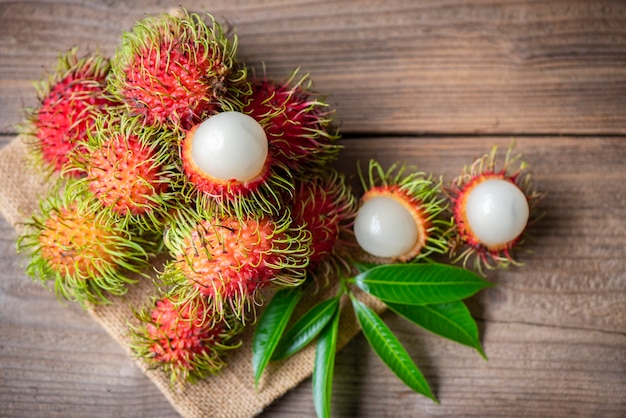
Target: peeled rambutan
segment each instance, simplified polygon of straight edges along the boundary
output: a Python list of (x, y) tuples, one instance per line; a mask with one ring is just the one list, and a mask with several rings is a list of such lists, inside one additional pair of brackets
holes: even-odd
[(202, 298), (180, 301), (175, 297), (166, 296), (155, 298), (141, 310), (136, 312), (136, 317), (139, 323), (131, 325), (131, 346), (135, 355), (144, 359), (150, 367), (159, 367), (167, 374), (172, 384), (198, 381), (216, 373), (226, 365), (224, 357), (227, 352), (240, 346), (240, 343), (233, 342), (233, 338), (240, 332), (241, 327), (237, 322), (224, 318), (213, 320), (211, 310)]
[(291, 224), (291, 218), (287, 214), (278, 220), (266, 214), (241, 218), (225, 213), (217, 212), (198, 219), (181, 219), (167, 230), (163, 240), (173, 259), (166, 266), (160, 280), (163, 285), (173, 288), (172, 292), (186, 298), (205, 297), (212, 308), (221, 313), (228, 308), (239, 318), (243, 319), (254, 303), (258, 290), (270, 286), (296, 286), (302, 283), (309, 262), (311, 234), (302, 228)]
[(525, 162), (520, 161), (521, 155), (511, 156), (512, 146), (507, 151), (502, 168), (497, 171), (496, 166), (497, 147), (493, 147), (491, 152), (477, 159), (472, 165), (465, 167), (463, 171), (446, 190), (452, 203), (452, 215), (454, 222), (450, 242), (450, 253), (456, 263), (462, 261), (464, 266), (473, 259), (475, 269), (483, 273), (483, 268), (492, 269), (506, 267), (512, 264), (519, 264), (513, 256), (512, 250), (521, 244), (528, 224), (538, 219), (536, 208), (543, 195), (534, 189), (531, 175)]
[(62, 170), (68, 159), (70, 153), (81, 148), (99, 115), (107, 113), (111, 107), (119, 104), (106, 94), (106, 80), (110, 67), (109, 60), (99, 55), (92, 55), (81, 58), (77, 57), (77, 49), (73, 48), (58, 58), (57, 67), (49, 77), (35, 85), (40, 103), (38, 107), (29, 111), (28, 120), (20, 129), (33, 144), (36, 156), (47, 166), (58, 172)]
[(274, 159), (270, 153), (267, 136), (262, 126), (252, 117), (240, 112), (228, 111), (213, 115), (187, 132), (182, 144), (181, 155), (184, 173), (189, 181), (188, 194), (193, 194), (197, 192), (232, 208), (238, 213), (247, 215), (256, 213), (261, 210), (267, 213), (278, 214), (282, 208), (282, 195), (294, 193), (294, 179), (288, 169)]
[(292, 204), (293, 222), (309, 231), (311, 235), (311, 252), (309, 270), (313, 276), (328, 278), (342, 270), (347, 271), (349, 267), (349, 260), (354, 244), (352, 228), (357, 208), (357, 200), (351, 188), (346, 184), (345, 176), (333, 169), (297, 181), (296, 190)]
[(361, 204), (354, 222), (354, 231), (356, 239), (361, 248), (373, 256), (400, 262), (414, 261), (425, 258), (434, 253), (444, 254), (448, 249), (445, 233), (450, 227), (449, 221), (439, 218), (445, 209), (445, 199), (440, 196), (442, 182), (438, 182), (421, 172), (415, 171), (405, 174), (407, 169), (393, 165), (385, 172), (377, 161), (371, 160), (369, 166), (368, 178), (361, 177), (365, 192), (361, 198)]
[(335, 143), (339, 137), (337, 129), (333, 127), (333, 111), (323, 98), (312, 90), (312, 82), (307, 74), (294, 81), (299, 74), (296, 69), (287, 80), (275, 82), (265, 77), (252, 79), (252, 93), (247, 99), (243, 112), (258, 120), (266, 131), (273, 158), (293, 171), (300, 172), (310, 172), (323, 166), (337, 157), (341, 147)]
[(228, 40), (219, 24), (209, 16), (210, 24), (205, 23), (200, 15), (183, 11), (175, 15), (165, 14), (147, 17), (136, 23), (132, 29), (122, 35), (122, 42), (112, 62), (111, 92), (126, 104), (131, 114), (142, 116), (146, 125), (187, 129), (217, 112), (241, 107), (240, 97), (250, 93), (245, 68), (236, 61), (237, 39)]
[[(103, 211), (105, 215), (117, 219), (122, 225), (131, 224), (147, 231), (160, 231), (171, 208), (179, 198), (173, 188), (182, 176), (175, 161), (176, 154), (170, 148), (172, 142), (177, 141), (177, 136), (170, 131), (162, 130), (147, 126), (143, 126), (137, 117), (111, 114), (97, 119), (94, 130), (85, 144), (86, 151), (78, 155), (69, 166), (69, 170), (76, 171), (82, 175), (81, 179), (75, 183), (80, 194), (85, 187), (94, 198), (93, 211)], [(69, 188), (68, 193), (72, 192), (74, 188)]]
[(148, 266), (149, 255), (141, 240), (126, 229), (119, 226), (114, 219), (92, 211), (79, 196), (73, 196), (61, 192), (53, 194), (41, 201), (41, 213), (35, 215), (25, 224), (25, 228), (18, 240), (18, 251), (28, 255), (27, 273), (34, 279), (44, 283), (53, 281), (56, 295), (65, 299), (79, 301), (82, 305), (108, 302), (110, 296), (118, 296), (127, 292), (127, 285), (136, 281), (129, 273), (139, 273)]

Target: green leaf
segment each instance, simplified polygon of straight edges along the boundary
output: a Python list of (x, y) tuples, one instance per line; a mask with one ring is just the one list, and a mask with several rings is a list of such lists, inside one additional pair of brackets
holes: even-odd
[(300, 288), (288, 288), (279, 290), (270, 301), (261, 315), (255, 329), (253, 337), (252, 346), (253, 353), (252, 358), (255, 381), (257, 387), (261, 376), (270, 359), (277, 345), (296, 306), (303, 294)]
[(391, 264), (378, 266), (359, 274), (353, 279), (356, 285), (366, 292), (386, 302), (414, 305), (422, 305), (438, 303), (442, 303), (464, 299), (473, 295), (482, 289), (493, 285), (471, 271), (458, 267), (437, 263), (427, 264)]
[(483, 358), (487, 358), (482, 348), (479, 338), (478, 328), (474, 319), (465, 304), (461, 301), (455, 301), (440, 304), (422, 305), (407, 305), (387, 303), (387, 306), (396, 313), (417, 325), (433, 333), (456, 342), (476, 349)]
[(278, 360), (287, 358), (298, 352), (312, 341), (322, 330), (333, 317), (338, 308), (340, 298), (338, 296), (333, 298), (322, 301), (313, 307), (307, 312), (292, 326), (284, 333), (276, 348), (271, 360)]
[(352, 296), (352, 303), (359, 323), (362, 329), (364, 334), (370, 345), (381, 359), (405, 384), (416, 392), (438, 402), (431, 390), (426, 380), (411, 358), (397, 338), (375, 312), (357, 299)]
[(379, 264), (359, 261), (352, 261), (353, 266), (361, 273), (362, 273), (375, 267), (379, 266)]
[(332, 383), (337, 343), (338, 326), (340, 314), (340, 310), (335, 310), (334, 315), (331, 320), (324, 328), (320, 334), (316, 347), (314, 367), (312, 378), (313, 394), (314, 404), (318, 418), (330, 418), (330, 412), (332, 389)]

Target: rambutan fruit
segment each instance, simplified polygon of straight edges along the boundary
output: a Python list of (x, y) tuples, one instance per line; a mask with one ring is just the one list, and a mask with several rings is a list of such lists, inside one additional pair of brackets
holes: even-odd
[(127, 290), (127, 285), (137, 281), (130, 273), (139, 273), (148, 266), (149, 255), (141, 239), (119, 225), (111, 218), (95, 212), (78, 196), (71, 196), (62, 192), (52, 194), (40, 202), (40, 214), (33, 215), (18, 238), (18, 251), (29, 256), (26, 271), (32, 278), (43, 283), (54, 282), (54, 289), (58, 297), (73, 301), (77, 301), (83, 305), (109, 302), (109, 296), (123, 295)]
[(107, 113), (110, 108), (119, 104), (105, 93), (106, 79), (110, 69), (109, 60), (99, 55), (93, 55), (79, 58), (75, 47), (59, 57), (56, 68), (47, 79), (35, 84), (38, 99), (40, 103), (38, 107), (28, 111), (27, 122), (19, 129), (32, 143), (37, 160), (57, 172), (61, 171), (67, 162), (69, 153), (81, 148), (93, 126), (97, 116)]
[(307, 74), (295, 81), (299, 70), (295, 70), (289, 78), (278, 83), (265, 77), (252, 79), (252, 93), (247, 99), (243, 112), (260, 122), (266, 131), (270, 150), (274, 159), (287, 167), (293, 172), (310, 172), (319, 168), (336, 159), (341, 147), (335, 143), (339, 137), (337, 129), (333, 125), (333, 111), (320, 95), (312, 91), (312, 82)]
[(495, 269), (519, 264), (513, 256), (512, 250), (521, 244), (528, 224), (538, 219), (536, 207), (543, 195), (534, 189), (531, 175), (525, 162), (520, 161), (521, 155), (511, 156), (512, 146), (507, 151), (502, 168), (497, 171), (496, 166), (497, 147), (493, 147), (490, 153), (484, 155), (465, 168), (446, 191), (451, 201), (452, 216), (454, 221), (450, 242), (450, 253), (456, 263), (462, 261), (464, 266), (473, 259), (475, 269), (482, 273), (484, 268)]
[(371, 159), (367, 179), (361, 174), (361, 180), (365, 192), (361, 198), (361, 203), (354, 222), (355, 239), (364, 251), (372, 256), (402, 262), (421, 260), (435, 253), (444, 254), (448, 248), (445, 233), (450, 227), (450, 222), (439, 217), (445, 210), (445, 198), (441, 197), (441, 181), (437, 182), (424, 173), (416, 171), (406, 174), (406, 167), (398, 167), (394, 164), (385, 172), (378, 162)]
[(109, 86), (112, 93), (126, 104), (131, 114), (142, 116), (145, 124), (161, 127), (188, 129), (213, 114), (223, 110), (240, 109), (242, 105), (240, 99), (250, 92), (246, 69), (236, 61), (237, 38), (228, 39), (219, 24), (210, 16), (208, 25), (199, 15), (181, 9), (180, 13), (149, 16), (136, 23), (131, 31), (123, 33), (121, 42), (112, 61), (112, 75)]
[(161, 284), (171, 289), (171, 293), (181, 295), (181, 300), (200, 296), (205, 297), (212, 308), (219, 313), (229, 309), (239, 318), (243, 319), (253, 306), (258, 290), (272, 285), (273, 287), (296, 286), (303, 282), (309, 261), (311, 236), (309, 232), (298, 226), (294, 226), (288, 213), (277, 219), (265, 214), (240, 218), (227, 213), (216, 213), (194, 219), (181, 219), (166, 230), (164, 241), (173, 258), (165, 267), (160, 277)]
[(349, 259), (354, 247), (354, 238), (352, 228), (357, 209), (357, 200), (352, 190), (346, 183), (345, 176), (333, 169), (308, 177), (297, 182), (295, 195), (292, 204), (293, 223), (300, 225), (311, 233), (311, 251), (309, 269), (313, 277), (328, 277), (350, 269)]
[(269, 152), (267, 136), (262, 126), (252, 117), (240, 112), (228, 111), (216, 114), (189, 130), (182, 144), (181, 157), (184, 171), (191, 185), (188, 189), (192, 195), (196, 191), (234, 209), (238, 213), (249, 215), (261, 210), (267, 213), (278, 214), (282, 207), (282, 195), (292, 194), (295, 186), (293, 177), (287, 169), (273, 159)]
[[(142, 125), (138, 117), (129, 117), (123, 114), (111, 115), (97, 119), (94, 130), (85, 144), (86, 151), (78, 155), (69, 166), (69, 170), (81, 172), (82, 178), (74, 183), (78, 188), (78, 192), (82, 194), (82, 189), (87, 189), (94, 198), (93, 211), (103, 211), (106, 216), (115, 218), (123, 226), (130, 224), (143, 230), (160, 232), (169, 212), (178, 199), (174, 186), (181, 181), (182, 175), (175, 161), (176, 155), (169, 146), (178, 139), (172, 132)], [(68, 193), (72, 192), (74, 188), (69, 188)]]
[(145, 360), (149, 367), (160, 368), (169, 376), (171, 384), (188, 382), (193, 383), (216, 373), (226, 365), (225, 356), (227, 352), (240, 347), (240, 342), (235, 342), (234, 338), (242, 328), (240, 324), (225, 317), (215, 320), (210, 318), (213, 314), (202, 298), (180, 301), (175, 297), (165, 296), (155, 299), (134, 314), (139, 323), (130, 325), (131, 337), (131, 348), (136, 356)]

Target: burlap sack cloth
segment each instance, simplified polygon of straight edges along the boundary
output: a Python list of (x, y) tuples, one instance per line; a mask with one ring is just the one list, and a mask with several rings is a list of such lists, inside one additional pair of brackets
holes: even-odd
[[(270, 364), (258, 388), (255, 388), (251, 363), (251, 348), (252, 328), (242, 336), (243, 345), (228, 356), (228, 365), (217, 375), (195, 384), (182, 387), (172, 387), (166, 375), (160, 370), (148, 369), (143, 361), (135, 359), (137, 364), (163, 393), (177, 411), (184, 417), (250, 417), (259, 413), (273, 401), (298, 384), (312, 373), (314, 356), (314, 345), (310, 346), (297, 355), (283, 362)], [(38, 208), (38, 199), (45, 194), (47, 187), (41, 172), (32, 167), (28, 159), (28, 150), (19, 137), (0, 151), (0, 202), (0, 211), (19, 233), (21, 222)], [(112, 304), (98, 307), (88, 312), (130, 355), (127, 323), (133, 319), (131, 306), (140, 306), (153, 291), (153, 287), (149, 280), (142, 279), (138, 284), (132, 286), (126, 296), (114, 300)], [(340, 323), (338, 346), (342, 348), (359, 330), (351, 309), (345, 309)], [(367, 303), (378, 311), (382, 310), (380, 303), (365, 297)], [(334, 294), (335, 289), (329, 289), (326, 294)], [(316, 300), (309, 300), (312, 305)], [(324, 294), (315, 297), (321, 298)]]

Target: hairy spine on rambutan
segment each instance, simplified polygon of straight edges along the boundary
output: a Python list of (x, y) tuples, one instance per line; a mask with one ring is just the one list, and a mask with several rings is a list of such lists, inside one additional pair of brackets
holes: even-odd
[(312, 237), (310, 262), (308, 270), (314, 278), (322, 278), (327, 280), (351, 269), (349, 261), (354, 250), (354, 238), (352, 228), (357, 208), (357, 200), (351, 188), (346, 183), (345, 176), (333, 169), (299, 180), (296, 185), (296, 190), (292, 204), (293, 222), (309, 231)]
[(59, 298), (76, 301), (85, 306), (89, 304), (108, 303), (110, 296), (119, 296), (126, 293), (128, 285), (136, 282), (137, 278), (131, 275), (141, 273), (148, 265), (150, 255), (145, 249), (150, 246), (131, 232), (117, 224), (112, 218), (94, 212), (81, 196), (71, 196), (61, 191), (56, 191), (40, 202), (40, 213), (34, 215), (26, 222), (17, 242), (18, 252), (29, 256), (26, 271), (33, 279), (42, 283), (53, 282), (55, 292)]
[(364, 191), (354, 225), (355, 236), (359, 245), (370, 255), (389, 261), (412, 262), (424, 259), (434, 254), (443, 254), (448, 250), (446, 234), (450, 227), (450, 221), (441, 217), (446, 207), (445, 198), (441, 196), (441, 180), (435, 181), (430, 175), (414, 170), (408, 173), (409, 169), (405, 166), (399, 167), (394, 163), (386, 172), (378, 162), (370, 160), (367, 178), (359, 172)]
[(242, 109), (241, 98), (250, 93), (246, 68), (236, 60), (237, 38), (228, 39), (218, 22), (208, 15), (209, 24), (205, 23), (201, 16), (181, 9), (180, 13), (173, 15), (148, 16), (135, 24), (132, 30), (122, 35), (122, 43), (112, 61), (112, 76), (109, 84), (111, 92), (126, 104), (131, 114), (142, 115), (145, 124), (176, 129), (188, 129), (211, 115), (224, 110)]
[(254, 215), (260, 210), (266, 213), (275, 215), (281, 213), (284, 205), (284, 196), (293, 196), (294, 187), (294, 178), (288, 168), (274, 159), (270, 151), (266, 133), (262, 126), (252, 117), (240, 112), (228, 111), (210, 117), (187, 132), (181, 147), (181, 158), (184, 172), (188, 181), (183, 193), (189, 199), (194, 196), (216, 201), (221, 205), (228, 206), (240, 216)]
[(131, 338), (131, 348), (136, 356), (144, 360), (149, 367), (161, 368), (168, 377), (172, 385), (195, 382), (217, 373), (226, 365), (225, 357), (228, 352), (239, 347), (241, 343), (234, 340), (242, 328), (240, 323), (225, 315), (214, 321), (211, 309), (202, 298), (180, 301), (174, 296), (153, 297), (141, 310), (135, 312), (135, 323), (130, 324)]
[(39, 105), (35, 108), (27, 110), (27, 121), (18, 127), (20, 132), (32, 146), (38, 167), (45, 166), (50, 167), (53, 172), (60, 172), (67, 162), (70, 153), (82, 149), (82, 145), (93, 128), (95, 120), (99, 115), (107, 113), (119, 104), (106, 93), (106, 81), (110, 68), (109, 60), (99, 55), (90, 55), (78, 58), (77, 49), (73, 48), (58, 58), (56, 68), (49, 77), (35, 84)]
[(243, 112), (255, 118), (265, 129), (273, 158), (287, 167), (293, 172), (310, 172), (324, 167), (327, 163), (336, 159), (341, 148), (336, 142), (339, 138), (338, 130), (333, 125), (334, 110), (329, 105), (324, 98), (312, 90), (312, 81), (307, 74), (297, 79), (300, 69), (296, 69), (287, 80), (276, 82), (265, 77), (252, 78), (252, 93), (247, 99)]
[(269, 286), (276, 287), (298, 286), (303, 282), (309, 261), (311, 235), (301, 227), (293, 225), (288, 212), (279, 218), (264, 214), (239, 218), (227, 212), (217, 210), (213, 213), (205, 213), (191, 218), (183, 216), (168, 228), (164, 236), (164, 241), (173, 260), (168, 262), (159, 278), (160, 283), (184, 300), (201, 296), (207, 298), (208, 303), (218, 314), (229, 310), (244, 321), (247, 313), (254, 310), (258, 290)]
[(176, 160), (175, 145), (178, 137), (173, 132), (142, 125), (141, 121), (136, 117), (111, 113), (96, 120), (94, 131), (88, 135), (89, 139), (85, 144), (86, 152), (72, 156), (66, 171), (78, 172), (82, 178), (68, 188), (67, 193), (76, 193), (91, 197), (92, 209), (114, 219), (123, 227), (130, 225), (143, 231), (161, 233), (173, 207), (177, 205), (179, 196), (175, 188), (182, 180), (182, 174)]
[(464, 267), (471, 263), (473, 268), (483, 274), (485, 268), (491, 270), (521, 264), (513, 257), (513, 250), (522, 246), (525, 237), (527, 226), (537, 221), (540, 216), (537, 210), (537, 204), (546, 196), (535, 189), (527, 163), (523, 162), (520, 154), (512, 155), (513, 143), (506, 152), (502, 168), (496, 169), (497, 147), (493, 147), (491, 151), (464, 168), (462, 172), (445, 190), (451, 202), (451, 216), (454, 222), (450, 236), (450, 255), (455, 263), (462, 262)]

